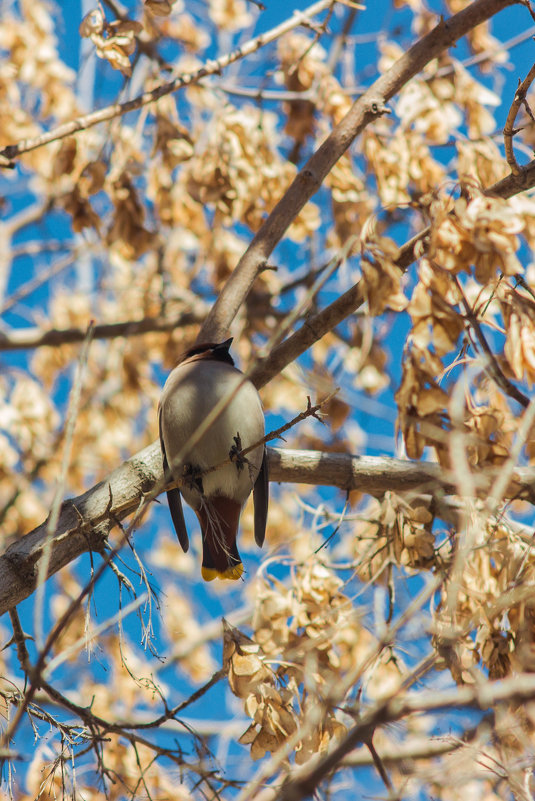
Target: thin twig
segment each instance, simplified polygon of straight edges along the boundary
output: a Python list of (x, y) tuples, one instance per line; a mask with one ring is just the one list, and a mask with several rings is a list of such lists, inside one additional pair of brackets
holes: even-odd
[(394, 788), (381, 758), (374, 747), (372, 737), (365, 744), (371, 755), (373, 763), (383, 782), (386, 788), (389, 792), (389, 798), (398, 800), (399, 797)]
[(41, 286), (60, 273), (71, 266), (76, 260), (79, 254), (75, 251), (60, 259), (48, 268), (40, 271), (30, 280), (21, 286), (7, 298), (0, 310), (1, 315), (8, 311), (23, 299), (35, 291)]
[(17, 654), (20, 666), (24, 673), (28, 672), (30, 665), (30, 660), (26, 644), (27, 635), (24, 634), (16, 608), (9, 610), (10, 618), (13, 630), (13, 640), (16, 644)]
[(63, 649), (59, 654), (49, 661), (42, 673), (43, 680), (47, 681), (55, 670), (62, 664), (76, 654), (81, 649), (91, 641), (108, 629), (124, 619), (132, 612), (137, 610), (147, 599), (148, 593), (144, 593), (136, 598), (112, 616), (97, 626), (88, 634), (85, 633), (67, 648)]
[[(214, 674), (212, 678), (185, 700), (173, 708), (166, 710), (164, 714), (151, 721), (115, 722), (109, 721), (92, 712), (90, 707), (81, 706), (65, 696), (45, 680), (42, 680), (42, 688), (54, 703), (68, 710), (79, 718), (91, 732), (91, 738), (94, 742), (102, 739), (112, 732), (125, 738), (133, 745), (137, 743), (145, 745), (160, 755), (177, 761), (177, 756), (180, 757), (178, 764), (183, 764), (185, 760), (180, 753), (176, 756), (171, 749), (157, 745), (139, 735), (138, 731), (156, 729), (172, 719), (183, 726), (185, 730), (193, 734), (198, 739), (191, 726), (177, 719), (177, 714), (198, 700), (226, 675), (225, 670), (221, 669)], [(201, 766), (196, 767), (192, 763), (188, 763), (188, 769), (195, 769), (200, 773)]]
[(60, 471), (47, 525), (47, 534), (38, 568), (36, 595), (34, 610), (34, 630), (37, 649), (41, 648), (43, 644), (44, 592), (51, 556), (52, 543), (59, 517), (71, 456), (71, 452), (79, 407), (85, 368), (87, 363), (92, 336), (93, 322), (89, 323), (83, 347), (80, 354), (69, 400), (65, 430), (65, 437)]
[(519, 175), (522, 171), (517, 162), (514, 154), (513, 141), (513, 136), (521, 130), (514, 127), (517, 115), (522, 104), (524, 106), (533, 120), (533, 116), (526, 100), (527, 93), (535, 77), (535, 64), (534, 64), (523, 81), (519, 83), (513, 101), (509, 110), (503, 132), (505, 152), (507, 161), (514, 175)]
[(115, 103), (66, 123), (38, 136), (26, 139), (16, 144), (9, 145), (0, 150), (0, 166), (12, 168), (17, 158), (24, 153), (29, 152), (52, 142), (60, 140), (101, 123), (118, 117), (152, 103), (165, 96), (197, 83), (208, 76), (219, 74), (228, 66), (252, 54), (294, 28), (333, 5), (333, 0), (320, 0), (302, 11), (295, 11), (291, 17), (269, 31), (250, 40), (232, 52), (213, 60), (207, 61), (201, 68), (189, 73), (184, 73), (172, 80), (123, 103)]
[(508, 379), (500, 368), (498, 362), (487, 341), (476, 315), (473, 310), (464, 293), (463, 289), (457, 276), (453, 275), (452, 277), (460, 297), (465, 311), (465, 315), (476, 336), (488, 362), (488, 371), (495, 383), (508, 395), (518, 402), (524, 409), (529, 406), (529, 399)]

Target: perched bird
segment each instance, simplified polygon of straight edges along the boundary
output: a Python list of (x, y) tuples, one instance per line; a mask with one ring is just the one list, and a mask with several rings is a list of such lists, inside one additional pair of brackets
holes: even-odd
[[(265, 537), (269, 493), (266, 449), (263, 443), (242, 458), (239, 452), (260, 441), (264, 435), (264, 414), (256, 387), (235, 367), (229, 349), (233, 338), (219, 344), (209, 343), (196, 346), (187, 351), (166, 380), (159, 406), (159, 427), (164, 470), (167, 481), (182, 481), (180, 488), (173, 488), (167, 492), (170, 510), (179, 541), (184, 551), (189, 549), (189, 541), (183, 514), (181, 495), (196, 513), (201, 527), (203, 548), (202, 575), (209, 582), (216, 577), (235, 580), (241, 578), (243, 567), (236, 542), (240, 513), (252, 489), (254, 502), (254, 534), (256, 543), (261, 547)], [(232, 395), (236, 392), (197, 443), (188, 446), (188, 441), (218, 403)], [(215, 470), (208, 470), (224, 462), (228, 462)]]

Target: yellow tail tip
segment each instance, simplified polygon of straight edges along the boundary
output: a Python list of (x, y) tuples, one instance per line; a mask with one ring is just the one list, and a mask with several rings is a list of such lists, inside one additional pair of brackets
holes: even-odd
[(243, 564), (241, 562), (231, 567), (227, 567), (224, 571), (220, 571), (215, 568), (213, 568), (202, 566), (201, 571), (203, 579), (208, 582), (218, 578), (222, 580), (239, 580), (244, 572)]

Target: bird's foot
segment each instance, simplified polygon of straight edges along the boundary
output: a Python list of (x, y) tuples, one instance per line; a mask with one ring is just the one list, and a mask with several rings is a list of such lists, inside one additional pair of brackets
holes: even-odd
[(202, 469), (191, 464), (185, 464), (183, 468), (183, 479), (185, 484), (189, 489), (198, 491), (202, 496), (204, 493), (202, 478)]
[(239, 472), (243, 469), (245, 465), (249, 463), (246, 457), (241, 454), (242, 449), (243, 451), (241, 439), (239, 432), (233, 437), (234, 441), (234, 445), (230, 448), (229, 455), (230, 461), (235, 462), (238, 472)]

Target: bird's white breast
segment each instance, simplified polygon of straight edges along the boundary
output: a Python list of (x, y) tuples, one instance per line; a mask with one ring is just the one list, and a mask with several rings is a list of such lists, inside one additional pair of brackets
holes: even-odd
[[(227, 460), (236, 435), (240, 436), (242, 449), (254, 444), (264, 436), (264, 416), (259, 395), (251, 382), (243, 379), (242, 373), (228, 364), (214, 360), (203, 359), (177, 366), (170, 375), (164, 387), (161, 400), (162, 434), (168, 461), (175, 478), (181, 477), (183, 465), (187, 463), (204, 470)], [(243, 503), (251, 491), (262, 461), (263, 447), (259, 447), (247, 455), (250, 464), (245, 464), (241, 471), (234, 462), (203, 476), (202, 481), (205, 495), (224, 495)], [(237, 392), (198, 443), (189, 448), (186, 443), (212, 411), (217, 403), (231, 394), (238, 387)], [(181, 491), (186, 501), (194, 508), (198, 508), (200, 497), (198, 492), (183, 485)]]

